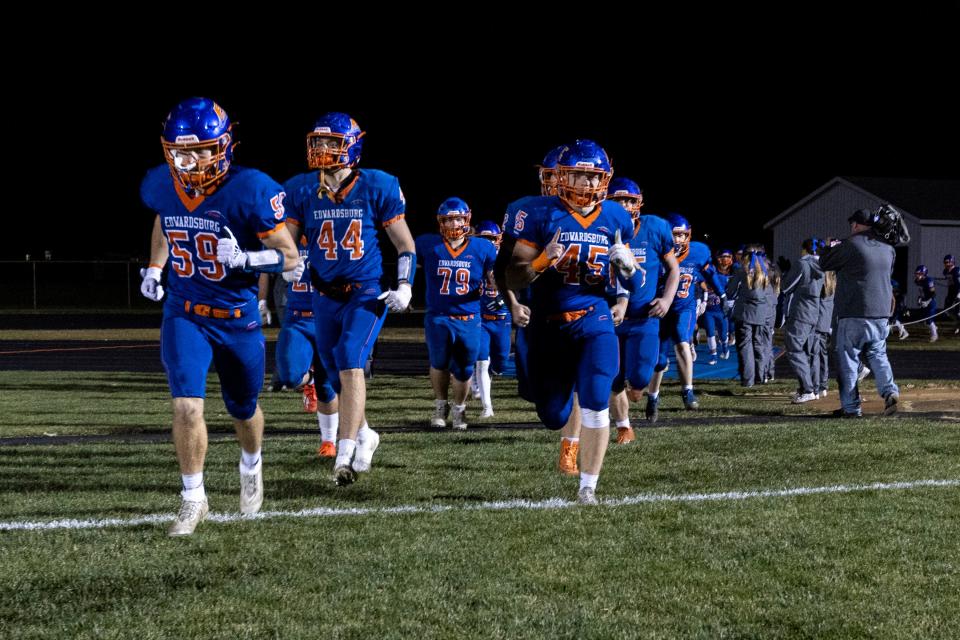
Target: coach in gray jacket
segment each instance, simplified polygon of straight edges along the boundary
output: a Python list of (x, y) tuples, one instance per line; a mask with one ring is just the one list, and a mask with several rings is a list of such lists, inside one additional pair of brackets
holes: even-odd
[(862, 352), (874, 374), (878, 391), (885, 401), (884, 416), (896, 413), (899, 394), (886, 353), (887, 324), (891, 312), (892, 292), (890, 281), (895, 255), (894, 248), (879, 237), (872, 228), (877, 221), (876, 214), (861, 208), (849, 218), (852, 234), (847, 240), (826, 250), (820, 258), (819, 265), (823, 271), (836, 271), (837, 280), (834, 307), (838, 320), (834, 340), (838, 371), (838, 380), (841, 408), (838, 413), (842, 417), (857, 417), (861, 415), (860, 398), (857, 382), (858, 363)]

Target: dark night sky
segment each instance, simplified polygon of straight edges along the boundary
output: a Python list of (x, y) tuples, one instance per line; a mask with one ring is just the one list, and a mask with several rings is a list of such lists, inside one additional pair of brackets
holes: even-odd
[[(258, 43), (245, 42), (241, 52), (213, 62), (175, 63), (156, 37), (86, 40), (52, 68), (16, 70), (9, 85), (19, 88), (13, 110), (18, 116), (14, 134), (28, 150), (28, 170), (17, 173), (16, 205), (30, 211), (30, 232), (17, 233), (0, 248), (0, 258), (17, 259), (52, 248), (55, 258), (126, 258), (146, 255), (152, 215), (138, 203), (139, 182), (146, 170), (162, 161), (159, 139), (161, 121), (175, 102), (193, 95), (213, 96), (236, 124), (237, 163), (262, 169), (279, 181), (305, 169), (304, 137), (316, 115), (335, 109), (353, 114), (367, 134), (361, 166), (383, 169), (398, 176), (408, 201), (408, 221), (415, 234), (434, 229), (436, 208), (445, 197), (458, 194), (471, 204), (475, 218), (500, 220), (506, 203), (537, 190), (534, 166), (552, 146), (583, 136), (600, 142), (612, 157), (617, 174), (632, 178), (644, 186), (647, 213), (681, 212), (691, 220), (697, 238), (708, 232), (714, 247), (762, 237), (762, 223), (835, 175), (959, 178), (957, 104), (955, 55), (934, 36), (921, 48), (865, 35), (852, 37), (837, 30), (833, 33), (749, 35), (728, 32), (639, 39), (617, 49), (592, 46), (588, 38), (560, 44), (555, 55), (544, 57), (542, 41), (517, 47), (492, 32), (463, 39), (381, 42), (381, 63), (341, 60), (338, 66), (292, 51), (259, 54)], [(136, 60), (140, 73), (125, 73), (126, 57)], [(274, 71), (251, 72), (254, 64)]]

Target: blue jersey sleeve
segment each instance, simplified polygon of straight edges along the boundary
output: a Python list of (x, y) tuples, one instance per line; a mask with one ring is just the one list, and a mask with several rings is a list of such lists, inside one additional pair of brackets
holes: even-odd
[(381, 200), (378, 204), (376, 213), (377, 217), (376, 219), (379, 225), (384, 228), (395, 222), (404, 219), (405, 215), (405, 199), (401, 189), (397, 178), (388, 174), (381, 174), (389, 178), (384, 186), (385, 187), (381, 192)]
[(255, 171), (252, 176), (253, 188), (251, 189), (252, 199), (249, 210), (254, 218), (252, 226), (256, 229), (257, 236), (262, 239), (284, 228), (286, 218), (284, 201), (286, 194), (281, 186), (265, 174)]

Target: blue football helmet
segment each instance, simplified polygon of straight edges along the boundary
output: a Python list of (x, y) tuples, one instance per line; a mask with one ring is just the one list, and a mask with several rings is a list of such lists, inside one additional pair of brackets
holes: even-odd
[(185, 100), (174, 107), (165, 119), (161, 140), (167, 162), (173, 175), (190, 194), (202, 194), (208, 187), (218, 184), (228, 172), (232, 160), (233, 144), (231, 129), (232, 125), (226, 112), (213, 100), (199, 97)]
[[(441, 235), (448, 240), (457, 240), (466, 236), (470, 229), (469, 225), (471, 217), (471, 212), (469, 207), (465, 201), (457, 197), (451, 197), (444, 201), (440, 206), (437, 213), (437, 218)], [(455, 224), (459, 220), (461, 224)]]
[(539, 171), (539, 177), (541, 185), (541, 195), (546, 196), (550, 196), (557, 195), (557, 190), (556, 167), (559, 156), (567, 146), (561, 145), (552, 149), (545, 155), (542, 164), (538, 165)]
[(689, 222), (682, 216), (676, 213), (669, 213), (666, 218), (668, 223), (671, 228), (674, 241), (674, 251), (677, 256), (683, 255), (688, 250), (692, 230)]
[(320, 117), (315, 123), (313, 128), (307, 135), (307, 165), (312, 169), (335, 170), (346, 167), (353, 167), (360, 161), (364, 133), (356, 122), (347, 113), (331, 112)]
[(484, 220), (476, 228), (476, 235), (488, 239), (499, 249), (501, 242), (502, 236), (500, 227), (494, 221)]
[(607, 197), (620, 203), (631, 215), (635, 223), (638, 220), (643, 203), (643, 191), (636, 182), (624, 177), (617, 177), (610, 180)]
[(915, 280), (920, 280), (926, 278), (928, 275), (928, 269), (925, 265), (921, 264), (922, 265), (918, 265), (915, 271)]
[[(613, 173), (612, 164), (607, 154), (601, 146), (591, 140), (576, 140), (573, 144), (565, 148), (559, 156), (556, 167), (558, 196), (570, 206), (581, 208), (600, 203), (606, 196), (609, 183)], [(576, 180), (577, 174), (594, 174), (587, 183)]]

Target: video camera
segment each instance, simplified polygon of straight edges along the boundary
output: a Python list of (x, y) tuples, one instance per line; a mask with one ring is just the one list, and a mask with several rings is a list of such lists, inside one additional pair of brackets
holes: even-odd
[(909, 243), (910, 239), (910, 235), (902, 215), (899, 211), (889, 204), (884, 203), (874, 212), (875, 220), (873, 227), (874, 232), (883, 240), (890, 245), (895, 246)]

